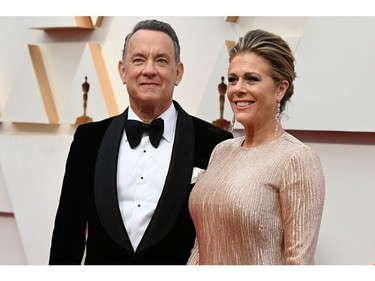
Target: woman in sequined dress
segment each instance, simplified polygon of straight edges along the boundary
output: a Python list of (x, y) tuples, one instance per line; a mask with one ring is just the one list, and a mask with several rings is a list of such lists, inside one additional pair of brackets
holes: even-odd
[(226, 265), (239, 264), (258, 265), (313, 264), (321, 222), (325, 190), (325, 181), (320, 159), (312, 149), (284, 130), (280, 121), (280, 116), (293, 93), (293, 82), (296, 76), (294, 68), (294, 57), (288, 45), (281, 37), (263, 30), (251, 30), (229, 51), (228, 90), (227, 96), (235, 116), (235, 120), (243, 125), (245, 132), (244, 136), (222, 142), (213, 151), (207, 170), (201, 174), (190, 196), (189, 209), (196, 229), (197, 239), (187, 264)]

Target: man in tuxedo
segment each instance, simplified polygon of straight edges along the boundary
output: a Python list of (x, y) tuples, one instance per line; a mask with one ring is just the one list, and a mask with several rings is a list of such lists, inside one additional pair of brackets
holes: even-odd
[(129, 97), (129, 106), (122, 114), (97, 122), (80, 125), (77, 129), (68, 155), (62, 189), (53, 232), (49, 264), (83, 264), (163, 265), (186, 264), (194, 243), (195, 233), (188, 209), (188, 198), (194, 183), (192, 176), (206, 167), (211, 153), (216, 144), (234, 135), (209, 123), (187, 114), (173, 98), (174, 88), (180, 83), (185, 69), (180, 59), (180, 48), (177, 36), (169, 24), (154, 20), (140, 21), (125, 39), (122, 59), (118, 65), (119, 74), (127, 89)]

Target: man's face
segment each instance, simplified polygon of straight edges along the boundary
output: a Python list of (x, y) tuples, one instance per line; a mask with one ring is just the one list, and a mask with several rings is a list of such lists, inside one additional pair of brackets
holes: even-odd
[(147, 30), (139, 30), (131, 37), (125, 57), (119, 64), (119, 71), (122, 79), (126, 85), (132, 107), (156, 107), (161, 108), (168, 107), (172, 101), (174, 88), (181, 80), (183, 75), (183, 67), (182, 63), (176, 64), (174, 47), (172, 39), (168, 35), (163, 32)]

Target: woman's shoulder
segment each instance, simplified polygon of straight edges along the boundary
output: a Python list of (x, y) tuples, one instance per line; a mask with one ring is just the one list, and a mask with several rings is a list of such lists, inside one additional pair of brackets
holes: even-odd
[(301, 141), (301, 140), (294, 136), (289, 133), (285, 132), (283, 136), (285, 148), (285, 150), (288, 150), (290, 154), (291, 153), (294, 158), (307, 158), (305, 157), (311, 158), (311, 157), (315, 158), (319, 158), (317, 152), (312, 148), (308, 145)]
[(285, 131), (282, 137), (284, 141), (284, 145), (286, 145), (291, 148), (294, 149), (311, 149), (309, 146), (296, 137), (291, 134)]
[(236, 148), (241, 147), (241, 145), (245, 137), (243, 136), (239, 136), (241, 137), (230, 138), (232, 139), (227, 139), (223, 141), (218, 144), (217, 144), (216, 148), (219, 149), (223, 149)]

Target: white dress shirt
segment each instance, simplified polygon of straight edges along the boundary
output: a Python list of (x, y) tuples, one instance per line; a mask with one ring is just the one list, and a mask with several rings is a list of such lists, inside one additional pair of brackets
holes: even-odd
[[(150, 143), (148, 135), (143, 134), (140, 144), (136, 148), (131, 149), (124, 130), (119, 150), (117, 173), (117, 190), (119, 205), (123, 221), (133, 247), (135, 252), (153, 215), (164, 186), (169, 167), (174, 140), (177, 117), (177, 112), (172, 102), (168, 110), (159, 116), (164, 120), (164, 132), (158, 148), (154, 148)], [(141, 121), (139, 117), (129, 108), (128, 115), (128, 119)]]

